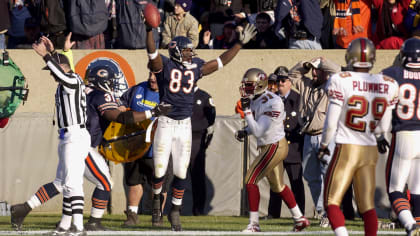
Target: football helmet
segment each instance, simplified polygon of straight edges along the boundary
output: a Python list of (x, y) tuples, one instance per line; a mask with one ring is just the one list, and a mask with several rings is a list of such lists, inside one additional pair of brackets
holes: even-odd
[(402, 66), (408, 68), (420, 68), (420, 39), (414, 38), (410, 38), (405, 41), (402, 46), (400, 50), (400, 54), (399, 55)]
[[(178, 36), (174, 38), (173, 38), (169, 44), (168, 47), (169, 54), (171, 59), (179, 63), (183, 63), (183, 61), (187, 61), (192, 59), (192, 57), (196, 55), (194, 52), (194, 47), (191, 40), (189, 38), (182, 36)], [(183, 55), (183, 50), (185, 49), (191, 49), (191, 55), (187, 56)]]
[(268, 79), (266, 74), (263, 70), (256, 68), (252, 68), (247, 70), (243, 77), (240, 88), (240, 92), (242, 97), (248, 97), (252, 99), (253, 98), (257, 95), (261, 94), (266, 91), (266, 90), (268, 86)]
[(94, 87), (104, 91), (112, 94), (114, 88), (115, 76), (115, 75), (111, 68), (107, 66), (99, 66), (92, 68), (88, 73), (88, 85), (90, 85)]
[(348, 69), (357, 68), (367, 68), (371, 69), (376, 59), (376, 49), (372, 41), (367, 38), (357, 38), (352, 41), (349, 45), (346, 51), (345, 58)]

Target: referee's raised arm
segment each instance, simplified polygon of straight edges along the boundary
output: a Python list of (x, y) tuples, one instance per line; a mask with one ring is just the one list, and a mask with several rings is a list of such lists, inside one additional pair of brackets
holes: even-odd
[(49, 49), (52, 44), (47, 37), (42, 37), (39, 43), (34, 43), (32, 46), (35, 51), (41, 56), (42, 56), (47, 65), (44, 69), (49, 69), (53, 74), (56, 80), (60, 83), (67, 87), (75, 89), (83, 82), (76, 78), (74, 74), (68, 72), (72, 72), (71, 70), (70, 63), (68, 59), (65, 55), (58, 53), (53, 49), (55, 48)]

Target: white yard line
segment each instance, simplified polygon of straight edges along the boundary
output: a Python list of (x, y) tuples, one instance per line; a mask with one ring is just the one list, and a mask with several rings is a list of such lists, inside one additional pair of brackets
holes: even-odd
[[(86, 233), (89, 235), (117, 235), (121, 236), (126, 235), (332, 235), (334, 231), (315, 231), (295, 232), (297, 233), (289, 232), (270, 232), (250, 233), (246, 233), (231, 231), (184, 231), (180, 232), (166, 231), (90, 231)], [(51, 233), (51, 231), (47, 231), (43, 230), (44, 231), (0, 231), (0, 235), (43, 235)], [(406, 235), (405, 231), (378, 231), (378, 235)], [(354, 235), (363, 235), (365, 231), (349, 231), (349, 234)]]

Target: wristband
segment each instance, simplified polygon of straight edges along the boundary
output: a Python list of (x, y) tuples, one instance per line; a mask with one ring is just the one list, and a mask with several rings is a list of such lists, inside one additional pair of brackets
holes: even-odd
[(151, 53), (148, 54), (148, 56), (150, 60), (154, 60), (156, 57), (157, 59), (158, 53), (157, 49), (155, 52)]
[(224, 65), (223, 64), (219, 56), (216, 60), (217, 60), (218, 66), (218, 70), (222, 69)]
[(245, 115), (245, 116), (250, 115), (252, 115), (252, 113), (250, 109), (245, 110), (243, 111)]
[(150, 110), (147, 110), (145, 111), (146, 119), (150, 119), (152, 116), (152, 114)]

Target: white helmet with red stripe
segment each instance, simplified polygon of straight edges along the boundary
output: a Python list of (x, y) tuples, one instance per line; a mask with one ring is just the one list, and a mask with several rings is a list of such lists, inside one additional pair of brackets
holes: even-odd
[(375, 63), (376, 57), (376, 49), (372, 41), (367, 38), (357, 38), (352, 41), (349, 45), (346, 51), (345, 58), (347, 64), (347, 68), (351, 69), (354, 68), (367, 68), (371, 69)]

